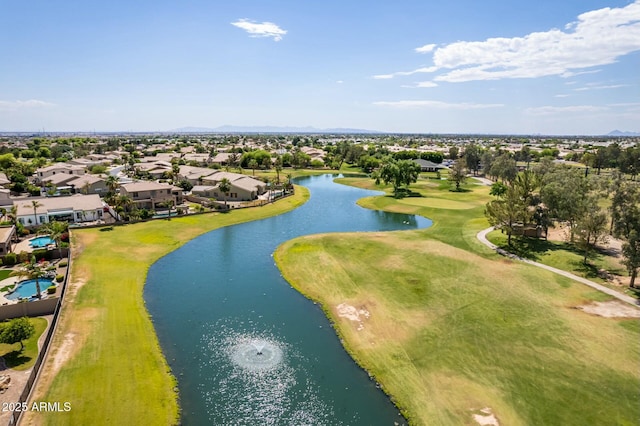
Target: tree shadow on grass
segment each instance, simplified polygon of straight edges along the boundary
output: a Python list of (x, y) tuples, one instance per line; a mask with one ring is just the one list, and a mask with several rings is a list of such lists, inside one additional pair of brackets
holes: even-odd
[(27, 363), (31, 361), (32, 357), (25, 355), (23, 351), (17, 350), (13, 351), (8, 353), (3, 356), (3, 357), (8, 368), (15, 368)]
[(580, 255), (584, 254), (569, 243), (562, 243), (552, 242), (542, 239), (518, 236), (512, 236), (512, 245), (510, 246), (505, 243), (499, 246), (501, 248), (518, 256), (529, 260), (536, 261), (540, 260), (540, 256), (546, 253), (561, 250), (566, 250)]
[(590, 263), (585, 264), (583, 261), (575, 261), (571, 263), (574, 271), (578, 272), (578, 274), (586, 278), (595, 278), (599, 277), (598, 270), (596, 266)]
[(390, 196), (396, 199), (409, 198), (422, 198), (425, 196), (419, 192), (408, 189), (401, 188), (395, 193)]

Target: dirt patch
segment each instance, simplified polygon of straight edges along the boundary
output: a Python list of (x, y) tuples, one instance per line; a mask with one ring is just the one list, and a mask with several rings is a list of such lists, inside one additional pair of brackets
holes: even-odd
[(337, 313), (339, 317), (345, 318), (358, 324), (356, 329), (359, 331), (364, 329), (363, 320), (368, 319), (370, 315), (369, 311), (363, 308), (357, 308), (351, 305), (344, 303), (342, 303), (336, 306)]
[(587, 313), (608, 318), (640, 318), (640, 309), (631, 306), (617, 301), (610, 301), (608, 302), (594, 302), (588, 305), (578, 306), (577, 308)]
[(487, 407), (481, 409), (479, 414), (473, 414), (473, 418), (476, 423), (483, 426), (499, 426), (499, 422), (495, 416), (492, 412), (491, 408)]

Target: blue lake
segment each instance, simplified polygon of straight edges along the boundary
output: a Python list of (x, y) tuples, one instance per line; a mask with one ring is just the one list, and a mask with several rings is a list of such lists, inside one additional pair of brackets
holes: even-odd
[(405, 422), (391, 402), (347, 354), (320, 308), (299, 294), (283, 279), (271, 256), (278, 245), (297, 236), (329, 232), (408, 230), (431, 226), (431, 221), (422, 217), (367, 210), (356, 205), (357, 199), (379, 193), (336, 184), (332, 174), (298, 179), (296, 183), (308, 187), (312, 196), (306, 204), (287, 214), (216, 230), (193, 240), (158, 261), (150, 268), (144, 292), (144, 297), (166, 358), (178, 382), (182, 415), (181, 422), (185, 425), (303, 425), (391, 425)]

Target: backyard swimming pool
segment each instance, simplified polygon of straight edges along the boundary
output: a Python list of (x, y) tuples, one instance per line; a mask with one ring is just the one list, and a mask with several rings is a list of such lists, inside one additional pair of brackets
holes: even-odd
[[(5, 295), (6, 299), (13, 300), (17, 300), (23, 298), (29, 298), (37, 293), (36, 286), (36, 279), (31, 279), (18, 283), (16, 288), (11, 294)], [(39, 279), (40, 291), (45, 292), (47, 288), (53, 284), (53, 280), (47, 279)]]
[(42, 248), (55, 243), (55, 241), (48, 236), (39, 236), (41, 237), (37, 237), (30, 240), (29, 245), (33, 248)]

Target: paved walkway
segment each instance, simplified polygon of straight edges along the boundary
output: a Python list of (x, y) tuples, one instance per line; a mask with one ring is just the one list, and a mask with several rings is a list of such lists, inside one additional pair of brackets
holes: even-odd
[(491, 186), (494, 182), (492, 180), (482, 177), (474, 176), (470, 176), (474, 179), (478, 181), (482, 184), (487, 186)]
[(566, 271), (536, 262), (523, 258), (499, 248), (499, 247), (487, 240), (486, 235), (495, 229), (491, 227), (478, 232), (477, 236), (478, 240), (491, 249), (504, 256), (530, 264), (547, 270), (566, 277), (579, 282), (627, 303), (635, 306), (639, 305), (640, 301), (632, 297), (620, 293), (614, 290), (597, 283), (573, 274)]

